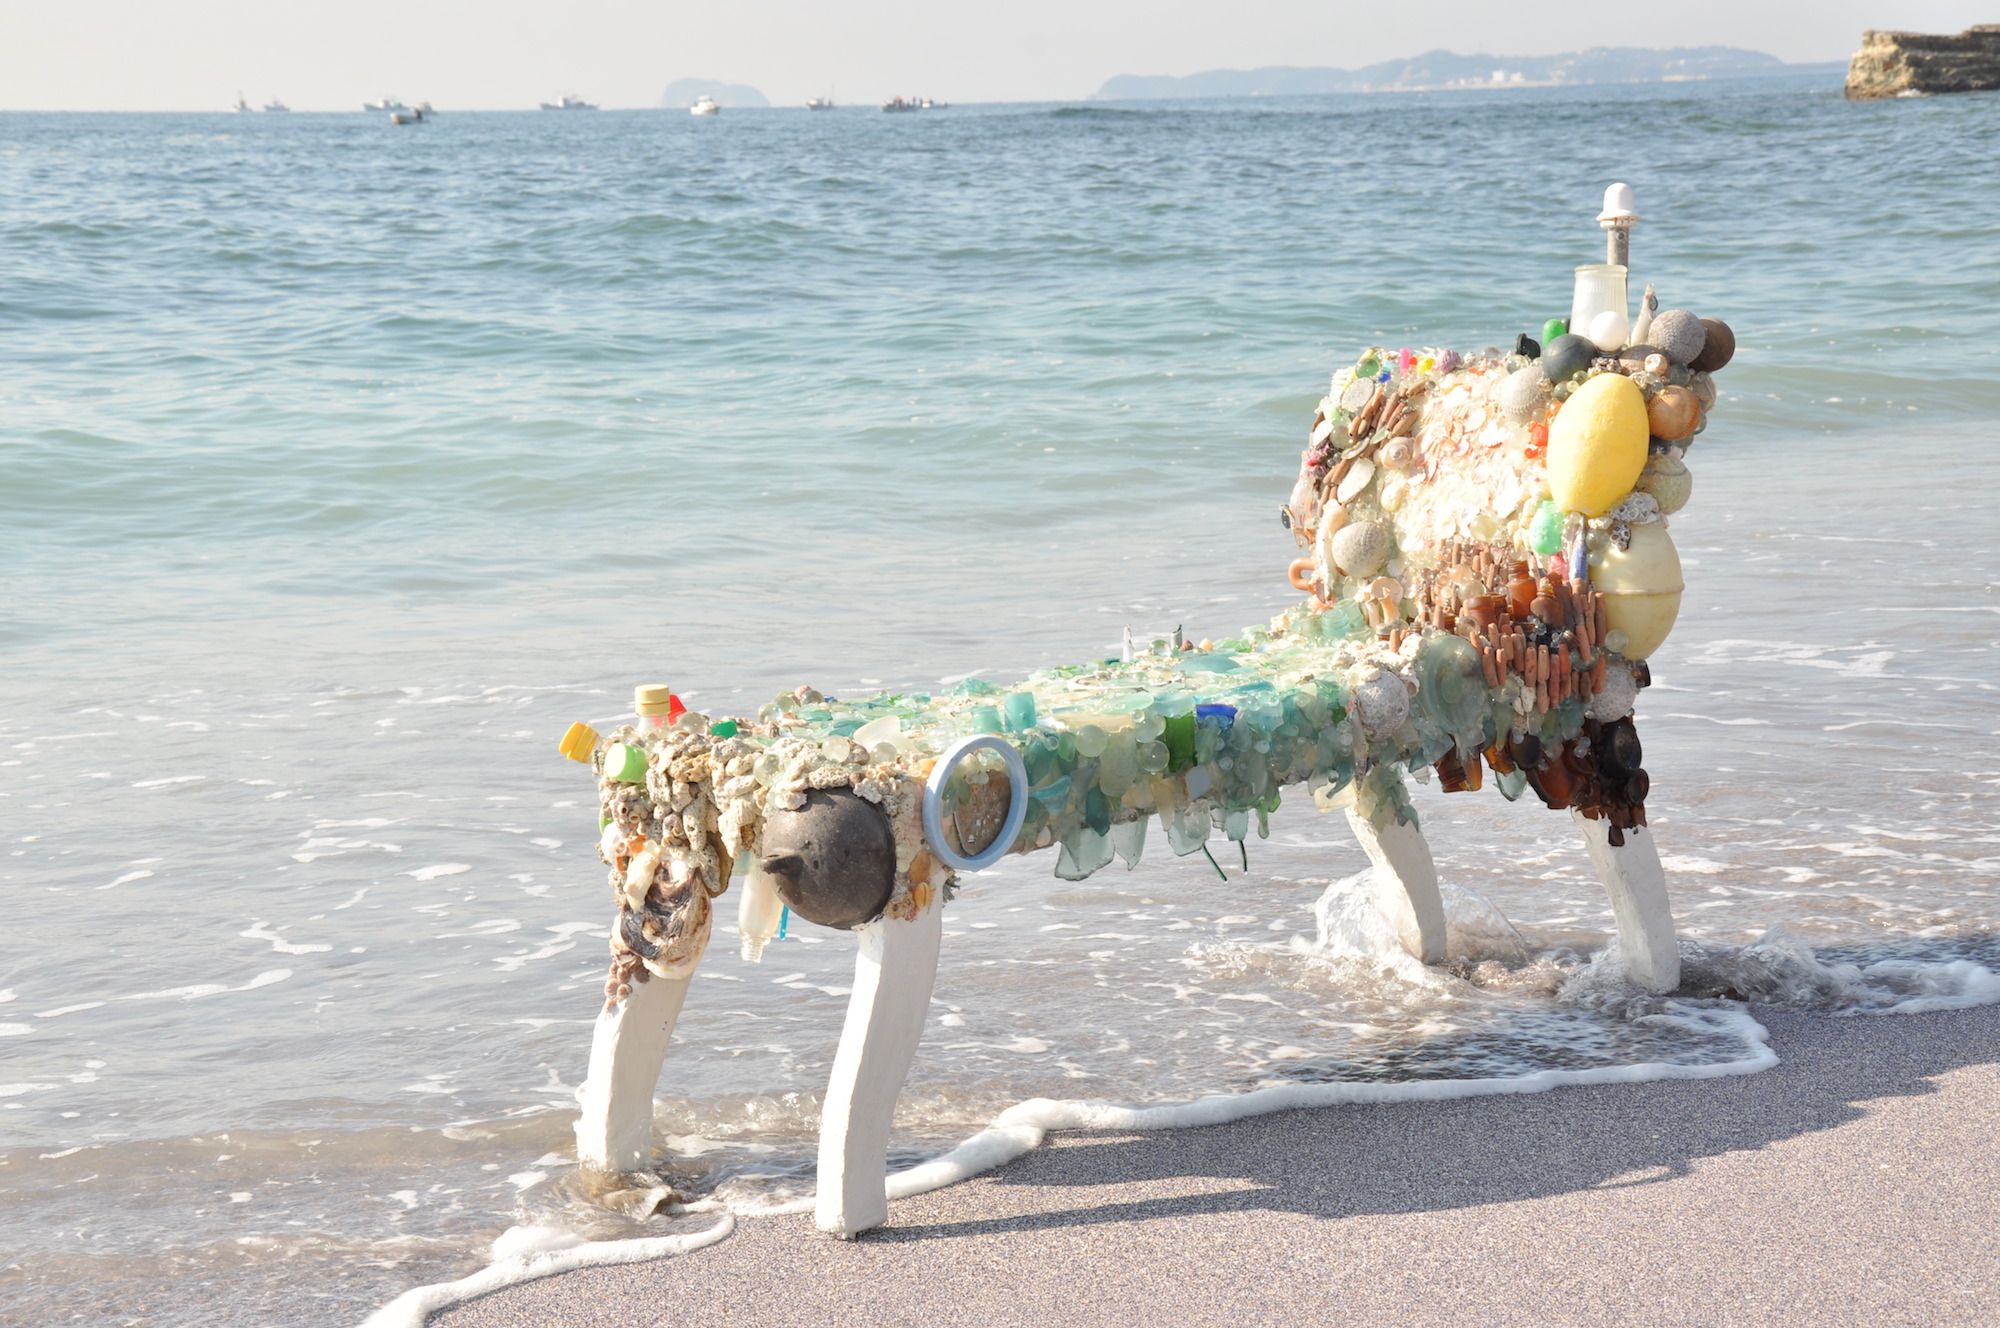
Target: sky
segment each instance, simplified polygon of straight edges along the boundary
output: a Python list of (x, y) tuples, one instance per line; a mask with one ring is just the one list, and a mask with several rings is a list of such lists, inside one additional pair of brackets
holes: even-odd
[(686, 76), (750, 84), (781, 106), (830, 92), (844, 103), (869, 103), (897, 94), (957, 102), (1081, 99), (1117, 74), (1172, 74), (1273, 65), (1354, 67), (1437, 48), (1501, 56), (1549, 54), (1595, 46), (1729, 45), (1764, 51), (1790, 61), (1846, 60), (1870, 26), (1950, 33), (1999, 16), (1990, 0), (1700, 0), (1628, 5), (1509, 5), (1487, 0), (1428, 0), (1398, 5), (1326, 0), (837, 0), (106, 0), (0, 0), (0, 110), (225, 110), (240, 91), (255, 104), (277, 96), (297, 110), (351, 110), (383, 94), (459, 110), (525, 108), (569, 92), (612, 107), (656, 106), (667, 83)]

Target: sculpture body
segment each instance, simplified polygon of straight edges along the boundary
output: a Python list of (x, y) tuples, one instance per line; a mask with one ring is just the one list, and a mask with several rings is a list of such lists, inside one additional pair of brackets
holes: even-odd
[[(1678, 960), (1664, 874), (1644, 814), (1650, 784), (1631, 711), (1684, 592), (1666, 521), (1690, 496), (1685, 453), (1716, 399), (1712, 377), (1735, 349), (1726, 325), (1653, 306), (1651, 288), (1636, 327), (1659, 343), (1625, 345), (1622, 312), (1612, 349), (1563, 333), (1544, 350), (1524, 336), (1514, 354), (1371, 349), (1338, 373), (1316, 411), (1283, 519), (1303, 553), (1286, 572), (1306, 602), (1221, 644), (1161, 640), (1117, 658), (1039, 672), (1008, 693), (975, 679), (943, 694), (832, 700), (804, 687), (736, 719), (685, 713), (660, 689), (642, 689), (640, 722), (602, 739), (578, 725), (563, 749), (599, 772), (605, 858), (621, 912), (578, 1130), (580, 1160), (602, 1168), (636, 1169), (649, 1149), (652, 1095), (673, 1026), (712, 925), (712, 898), (744, 878), (744, 955), (760, 954), (782, 898), (800, 915), (859, 934), (856, 980), (822, 1115), (816, 1222), (847, 1238), (887, 1220), (884, 1163), (893, 1108), (917, 1048), (937, 966), (943, 910), (957, 876), (1008, 853), (1054, 848), (1057, 875), (1080, 880), (1119, 857), (1136, 866), (1153, 822), (1178, 854), (1201, 852), (1216, 829), (1237, 842), (1266, 826), (1286, 787), (1304, 786), (1324, 812), (1344, 808), (1406, 949), (1427, 964), (1449, 957), (1437, 873), (1404, 778), (1430, 766), (1447, 792), (1498, 791), (1569, 812), (1611, 901), (1625, 972), (1636, 987), (1666, 993), (1678, 984)], [(1639, 216), (1618, 186), (1620, 238)]]

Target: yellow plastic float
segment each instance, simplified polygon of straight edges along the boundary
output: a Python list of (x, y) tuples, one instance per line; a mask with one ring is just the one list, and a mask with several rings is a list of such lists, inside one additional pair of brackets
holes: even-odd
[(1592, 378), (1579, 386), (1550, 424), (1546, 468), (1552, 500), (1562, 509), (1597, 518), (1632, 491), (1647, 462), (1649, 433), (1646, 397), (1640, 387), (1623, 374), (1607, 373)]

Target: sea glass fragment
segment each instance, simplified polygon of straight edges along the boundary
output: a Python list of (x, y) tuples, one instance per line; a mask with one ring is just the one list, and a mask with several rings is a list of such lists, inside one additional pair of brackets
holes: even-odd
[(1022, 691), (1007, 694), (1002, 700), (1002, 714), (1007, 732), (1020, 732), (1034, 727), (1037, 721), (1036, 699), (1033, 693)]
[(1110, 829), (1111, 807), (1110, 799), (1101, 787), (1092, 787), (1085, 795), (1083, 806), (1084, 823), (1091, 829), (1101, 834), (1106, 832)]
[(1185, 856), (1201, 850), (1210, 834), (1210, 817), (1207, 809), (1198, 807), (1183, 807), (1175, 816), (1169, 828), (1169, 843), (1176, 855)]
[(1118, 857), (1124, 861), (1128, 870), (1136, 868), (1141, 860), (1147, 835), (1148, 821), (1143, 817), (1136, 820), (1125, 822), (1113, 827), (1110, 833), (1111, 844)]
[(1112, 860), (1113, 850), (1108, 835), (1086, 827), (1081, 827), (1063, 838), (1054, 874), (1063, 880), (1082, 881)]

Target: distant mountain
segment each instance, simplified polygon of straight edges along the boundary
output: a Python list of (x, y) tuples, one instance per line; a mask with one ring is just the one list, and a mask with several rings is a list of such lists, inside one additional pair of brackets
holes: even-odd
[(735, 85), (713, 80), (694, 78), (682, 78), (671, 83), (662, 94), (660, 105), (670, 108), (686, 109), (701, 95), (709, 95), (723, 108), (768, 107), (769, 103), (760, 91), (746, 85)]
[(1122, 75), (1108, 80), (1094, 97), (1105, 100), (1213, 97), (1244, 97), (1366, 92), (1673, 82), (1795, 74), (1833, 74), (1845, 69), (1839, 64), (1788, 64), (1768, 54), (1728, 47), (1714, 46), (1661, 50), (1604, 47), (1556, 55), (1528, 57), (1462, 55), (1439, 49), (1408, 59), (1388, 61), (1354, 70), (1278, 66), (1246, 71), (1214, 70), (1182, 77)]

